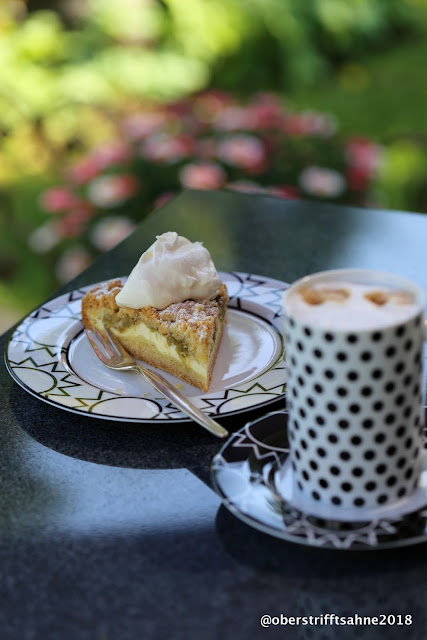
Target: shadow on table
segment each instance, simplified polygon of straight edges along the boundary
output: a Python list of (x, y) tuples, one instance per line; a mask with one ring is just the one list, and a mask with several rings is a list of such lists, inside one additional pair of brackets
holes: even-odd
[[(11, 391), (10, 405), (18, 423), (30, 436), (43, 445), (62, 454), (85, 461), (112, 466), (149, 469), (166, 469), (187, 468), (210, 486), (210, 465), (213, 457), (225, 442), (213, 436), (194, 423), (169, 423), (141, 424), (102, 420), (58, 409), (28, 394), (15, 384)], [(273, 410), (283, 408), (283, 400), (247, 413), (220, 419), (221, 423), (231, 432), (241, 428), (245, 423)]]
[[(273, 615), (302, 616), (317, 616), (319, 624), (322, 615), (331, 614), (342, 616), (378, 617), (378, 625), (359, 622), (359, 626), (325, 623), (321, 626), (300, 626), (298, 637), (324, 638), (330, 640), (352, 638), (401, 638), (407, 636), (419, 640), (426, 638), (427, 622), (427, 612), (424, 595), (420, 585), (427, 570), (427, 545), (422, 545), (378, 551), (341, 551), (309, 547), (288, 542), (270, 536), (250, 527), (232, 515), (225, 507), (221, 506), (217, 513), (216, 530), (225, 551), (239, 564), (262, 572), (269, 577), (269, 583), (279, 585), (283, 582), (292, 584), (292, 597), (284, 599), (281, 612), (268, 612)], [(288, 627), (281, 627), (284, 633)]]

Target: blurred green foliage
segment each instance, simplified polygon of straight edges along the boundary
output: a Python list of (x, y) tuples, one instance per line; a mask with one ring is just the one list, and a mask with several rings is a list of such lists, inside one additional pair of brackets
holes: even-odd
[[(223, 87), (244, 94), (266, 88), (286, 92), (302, 86), (313, 86), (345, 60), (357, 60), (385, 46), (395, 46), (397, 38), (415, 34), (419, 27), (419, 13), (425, 2), (393, 0), (314, 0), (308, 3), (295, 0), (123, 0), (119, 3), (109, 0), (87, 0), (78, 4), (65, 23), (58, 13), (45, 10), (32, 13), (3, 27), (0, 45), (2, 122), (15, 125), (17, 117), (41, 117), (64, 104), (73, 103), (115, 103), (127, 96), (162, 99), (171, 99), (208, 86)], [(6, 1), (3, 10), (20, 3)], [(64, 9), (73, 7), (72, 3), (64, 3)]]
[(412, 3), (393, 0), (315, 0), (306, 3), (299, 0), (249, 0), (243, 3), (237, 0), (236, 4), (246, 12), (246, 33), (249, 37), (242, 36), (240, 47), (235, 58), (229, 57), (213, 72), (216, 83), (226, 82), (228, 89), (243, 85), (246, 90), (254, 90), (261, 85), (276, 90), (290, 92), (299, 87), (313, 87), (330, 75), (343, 61), (359, 59), (384, 47), (389, 47), (395, 41), (417, 31), (420, 7), (414, 7)]
[[(427, 0), (184, 0), (63, 0), (59, 2), (4, 0), (0, 3), (0, 299), (27, 311), (56, 286), (49, 266), (33, 255), (26, 239), (47, 218), (39, 203), (39, 193), (60, 181), (67, 167), (96, 144), (117, 137), (119, 120), (137, 111), (148, 100), (155, 104), (181, 99), (205, 88), (223, 88), (245, 98), (261, 90), (272, 90), (298, 108), (312, 107), (338, 114), (344, 133), (369, 134), (390, 147), (377, 192), (383, 206), (427, 211), (426, 175), (427, 165), (424, 141), (414, 137), (400, 139), (397, 134), (417, 130), (417, 122), (424, 124), (427, 112), (418, 96), (422, 92)], [(415, 90), (405, 102), (409, 80), (407, 52)], [(390, 119), (395, 125), (392, 131), (386, 129)], [(385, 65), (374, 66), (383, 57)]]

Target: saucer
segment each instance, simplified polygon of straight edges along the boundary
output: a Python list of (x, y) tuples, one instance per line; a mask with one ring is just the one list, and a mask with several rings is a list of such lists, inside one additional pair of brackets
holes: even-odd
[(246, 523), (268, 534), (288, 541), (315, 547), (345, 550), (376, 550), (416, 544), (427, 541), (427, 475), (422, 473), (419, 489), (405, 501), (404, 508), (400, 507), (386, 512), (379, 509), (377, 513), (365, 512), (364, 519), (353, 519), (340, 520), (312, 515), (301, 509), (288, 493), (289, 482), (286, 478), (286, 463), (289, 457), (289, 444), (287, 436), (287, 414), (284, 410), (270, 413), (255, 421), (247, 423), (244, 427), (232, 435), (212, 461), (211, 471), (214, 487), (228, 509)]

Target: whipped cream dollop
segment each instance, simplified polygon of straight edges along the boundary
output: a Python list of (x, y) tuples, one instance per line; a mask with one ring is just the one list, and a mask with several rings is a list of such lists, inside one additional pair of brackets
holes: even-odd
[(156, 237), (156, 241), (142, 254), (138, 262), (130, 274), (122, 289), (116, 296), (116, 302), (119, 307), (128, 307), (136, 309), (151, 306), (161, 310), (176, 302), (182, 302), (189, 299), (193, 300), (212, 299), (217, 295), (220, 281), (208, 250), (199, 242), (192, 242), (174, 232), (168, 232)]

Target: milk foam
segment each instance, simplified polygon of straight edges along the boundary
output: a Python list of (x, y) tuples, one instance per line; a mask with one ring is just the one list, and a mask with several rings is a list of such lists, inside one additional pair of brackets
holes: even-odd
[(303, 324), (332, 330), (345, 331), (364, 331), (375, 330), (403, 323), (421, 311), (412, 293), (388, 286), (381, 285), (363, 284), (355, 282), (324, 280), (290, 289), (284, 296), (284, 304), (285, 312)]

